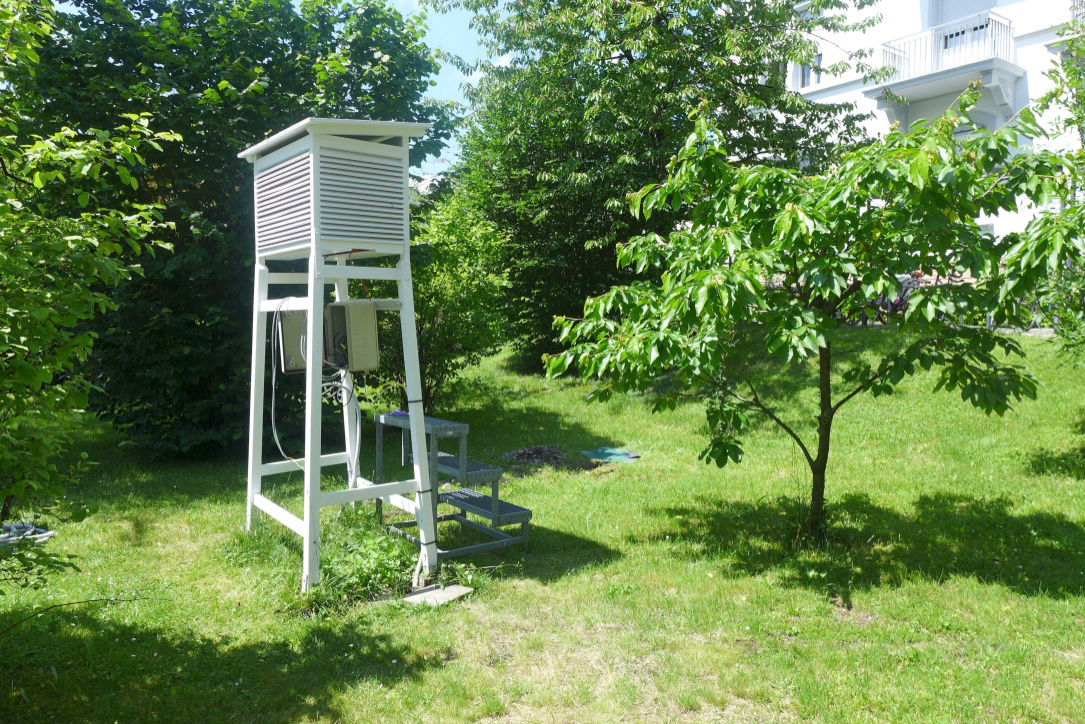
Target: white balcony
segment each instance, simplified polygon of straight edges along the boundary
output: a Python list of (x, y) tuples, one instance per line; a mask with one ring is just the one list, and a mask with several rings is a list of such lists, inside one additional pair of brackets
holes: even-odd
[(1085, 19), (1085, 0), (1072, 0), (1072, 19), (1076, 21)]
[(918, 101), (963, 92), (971, 81), (979, 81), (1004, 113), (1012, 114), (1018, 82), (1026, 71), (1015, 64), (1015, 45), (1012, 23), (995, 12), (984, 12), (937, 26), (922, 32), (892, 41), (883, 45), (883, 64), (894, 71), (881, 87), (864, 92), (867, 96), (878, 100), (880, 109), (888, 111), (892, 120), (906, 120), (899, 105), (889, 100), (883, 89), (909, 101)]
[(888, 82), (892, 84), (911, 80), (997, 58), (1012, 64), (1014, 57), (1014, 41), (1011, 23), (996, 13), (985, 12), (931, 28), (926, 31), (889, 42), (883, 46), (883, 64), (896, 70)]

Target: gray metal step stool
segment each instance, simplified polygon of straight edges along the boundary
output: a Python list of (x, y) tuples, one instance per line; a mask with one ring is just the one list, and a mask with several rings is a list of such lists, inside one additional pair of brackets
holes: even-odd
[[(485, 534), (495, 540), (450, 550), (437, 549), (438, 559), (467, 555), (497, 548), (519, 544), (528, 551), (531, 510), (500, 500), (499, 485), (503, 469), (467, 458), (466, 443), (469, 426), (465, 423), (425, 417), (425, 432), (430, 438), (429, 450), (431, 479), (437, 481), (439, 475), (446, 475), (467, 486), (491, 483), (491, 496), (466, 488), (437, 494), (437, 501), (455, 507), (459, 512), (437, 516), (438, 522), (454, 520), (464, 526)], [(409, 448), (409, 415), (399, 412), (375, 415), (377, 441), (375, 481), (382, 481), (384, 425), (401, 429), (401, 461), (404, 466), (414, 463)], [(406, 531), (417, 524), (413, 519), (393, 523), (389, 526), (393, 531), (417, 543), (417, 538)], [(458, 454), (438, 451), (438, 442), (443, 439), (458, 439)], [(407, 500), (395, 496), (385, 500), (408, 513), (412, 512)], [(515, 524), (520, 524), (519, 536), (498, 529)], [(376, 500), (378, 517), (383, 521), (382, 498)], [(490, 522), (488, 526), (467, 517), (469, 513)]]

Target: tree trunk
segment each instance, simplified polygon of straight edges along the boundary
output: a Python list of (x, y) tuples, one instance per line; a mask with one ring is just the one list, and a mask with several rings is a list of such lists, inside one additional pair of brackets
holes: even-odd
[(817, 459), (812, 470), (812, 490), (810, 508), (806, 525), (807, 530), (811, 535), (818, 536), (823, 535), (824, 509), (825, 469), (824, 465), (818, 466)]
[(831, 382), (831, 346), (827, 343), (819, 352), (819, 392), (818, 441), (817, 455), (811, 464), (812, 480), (812, 488), (810, 508), (806, 526), (808, 533), (818, 537), (823, 536), (824, 512), (824, 498), (826, 471), (829, 455), (832, 424), (835, 413), (832, 403)]

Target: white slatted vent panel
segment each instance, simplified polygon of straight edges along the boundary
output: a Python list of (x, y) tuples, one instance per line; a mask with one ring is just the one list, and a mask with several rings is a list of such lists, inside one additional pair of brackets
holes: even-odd
[(403, 245), (407, 238), (407, 217), (405, 205), (406, 172), (401, 160), (334, 148), (320, 148), (319, 159), (318, 201), (320, 212), (320, 234), (322, 239), (329, 240), (388, 243)]
[(310, 154), (304, 153), (266, 170), (255, 177), (256, 211), (256, 237), (258, 250), (265, 253), (284, 247), (309, 242), (311, 235), (311, 190), (310, 185), (311, 171)]

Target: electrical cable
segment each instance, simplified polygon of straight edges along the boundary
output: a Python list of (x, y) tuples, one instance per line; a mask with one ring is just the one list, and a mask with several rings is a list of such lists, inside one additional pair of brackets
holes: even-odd
[(422, 582), (423, 559), (424, 561), (425, 552), (424, 547), (420, 546), (419, 555), (418, 559), (412, 578), (412, 589), (419, 589)]
[[(353, 383), (353, 379), (347, 369), (339, 369), (337, 374), (323, 375), (322, 397), (329, 399), (334, 399), (331, 395), (337, 392), (341, 395), (338, 401), (341, 405), (346, 406), (353, 402), (351, 409), (355, 422), (356, 437), (352, 440), (347, 440), (349, 454), (347, 464), (348, 486), (352, 487), (358, 474), (358, 456), (360, 451), (362, 414), (359, 401), (352, 383), (348, 385), (345, 379), (349, 377)], [(348, 395), (345, 400), (342, 396), (343, 392)]]
[(276, 425), (276, 410), (277, 374), (278, 364), (275, 359), (275, 355), (278, 348), (277, 342), (281, 345), (280, 318), (282, 308), (288, 300), (294, 297), (288, 297), (281, 300), (275, 310), (272, 322), (272, 337), (271, 342), (272, 350), (272, 382), (270, 411), (272, 432), (274, 441), (280, 453), (284, 459), (292, 462), (300, 469), (304, 470), (304, 466), (296, 459), (286, 454), (281, 444)]
[[(347, 481), (348, 487), (353, 487), (358, 476), (358, 458), (360, 453), (362, 412), (353, 382), (353, 378), (348, 369), (331, 364), (322, 354), (323, 366), (321, 376), (321, 399), (335, 400), (332, 396), (336, 391), (340, 393), (338, 402), (345, 407), (353, 402), (351, 410), (354, 417), (356, 435), (353, 441), (348, 439)], [(275, 356), (282, 342), (281, 335), (281, 311), (286, 302), (296, 297), (288, 297), (279, 301), (273, 316), (271, 341), (272, 353), (272, 383), (270, 413), (273, 438), (277, 448), (283, 458), (293, 463), (300, 469), (305, 470), (301, 462), (285, 453), (277, 430), (276, 417), (277, 372), (278, 366)], [(303, 335), (301, 342), (301, 353), (303, 362), (308, 363), (304, 356), (306, 339)], [(330, 373), (324, 372), (324, 368), (335, 370)], [(342, 393), (347, 393), (347, 398), (343, 399)], [(345, 382), (349, 378), (352, 384)]]

